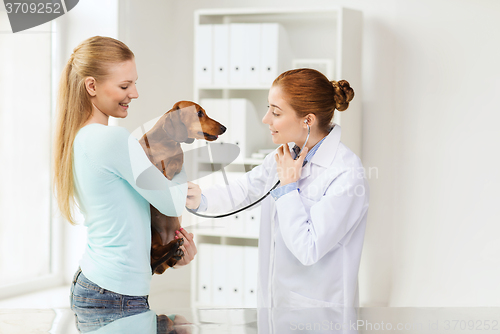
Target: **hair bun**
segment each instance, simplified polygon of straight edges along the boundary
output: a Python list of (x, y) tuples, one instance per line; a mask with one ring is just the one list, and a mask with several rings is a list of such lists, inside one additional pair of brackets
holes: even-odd
[(331, 81), (334, 89), (335, 108), (340, 111), (343, 111), (347, 109), (350, 101), (354, 98), (354, 90), (350, 86), (349, 82), (345, 80), (341, 80), (339, 81)]

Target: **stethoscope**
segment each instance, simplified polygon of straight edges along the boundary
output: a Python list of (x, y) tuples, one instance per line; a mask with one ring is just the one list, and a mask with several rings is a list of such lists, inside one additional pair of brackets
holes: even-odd
[[(279, 185), (280, 181), (279, 179), (276, 184), (261, 198), (253, 203), (245, 207), (239, 209), (235, 211), (224, 214), (211, 216), (213, 215), (206, 215), (198, 213), (192, 211), (186, 207), (187, 210), (193, 214), (200, 217), (207, 218), (223, 218), (232, 215), (236, 214), (253, 206), (260, 202), (268, 196), (272, 190), (273, 190)], [(307, 125), (308, 129), (308, 133), (305, 141), (300, 151), (297, 155), (294, 160), (298, 159), (299, 158), (301, 153), (305, 147), (308, 141), (310, 133), (310, 127), (307, 120), (304, 120), (304, 123)]]

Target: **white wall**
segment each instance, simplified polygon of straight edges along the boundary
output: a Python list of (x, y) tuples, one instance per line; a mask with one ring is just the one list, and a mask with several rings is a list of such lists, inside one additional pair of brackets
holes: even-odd
[[(150, 119), (150, 115), (167, 111), (176, 100), (193, 98), (193, 10), (200, 8), (257, 7), (291, 7), (341, 5), (364, 11), (363, 87), (353, 87), (363, 90), (364, 101), (363, 162), (366, 168), (375, 167), (370, 182), (372, 195), (360, 275), (360, 296), (362, 305), (417, 306), (499, 306), (500, 255), (498, 194), (495, 188), (499, 183), (497, 148), (500, 136), (494, 127), (500, 120), (495, 92), (500, 92), (500, 43), (500, 2), (493, 0), (337, 0), (277, 0), (273, 1), (255, 0), (140, 1), (120, 0), (120, 37), (135, 52), (139, 76), (138, 85), (140, 98), (132, 103), (128, 118), (118, 123), (132, 130), (139, 124)], [(189, 268), (161, 279), (172, 280), (171, 287), (187, 289)]]

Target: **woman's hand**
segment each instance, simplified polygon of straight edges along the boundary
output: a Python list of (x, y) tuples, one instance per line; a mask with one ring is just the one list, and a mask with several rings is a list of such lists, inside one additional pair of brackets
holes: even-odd
[(300, 153), (300, 157), (296, 160), (293, 160), (287, 144), (283, 144), (277, 149), (277, 153), (275, 156), (277, 163), (277, 170), (280, 181), (281, 186), (298, 181), (300, 178), (302, 167), (303, 162), (306, 156), (308, 151), (307, 147), (304, 148), (303, 152)]
[(188, 209), (192, 209), (194, 210), (198, 208), (200, 204), (201, 200), (201, 189), (198, 185), (191, 182), (188, 182), (188, 188), (187, 193), (186, 206)]
[(191, 327), (192, 323), (191, 323), (183, 316), (176, 314), (173, 323), (174, 321), (174, 330), (173, 332), (180, 334), (191, 334), (192, 332)]
[(184, 254), (183, 258), (179, 261), (177, 261), (176, 265), (173, 267), (175, 268), (186, 265), (192, 261), (197, 253), (197, 249), (193, 239), (193, 235), (192, 233), (188, 233), (185, 229), (181, 228), (179, 232), (175, 237), (175, 239), (183, 238), (184, 242), (182, 246), (180, 246), (180, 247), (184, 253)]

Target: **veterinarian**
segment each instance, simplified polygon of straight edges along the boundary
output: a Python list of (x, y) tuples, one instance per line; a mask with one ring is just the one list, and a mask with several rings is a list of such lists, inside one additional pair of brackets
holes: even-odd
[[(369, 189), (360, 159), (341, 142), (341, 127), (331, 122), (335, 111), (345, 111), (354, 96), (354, 92), (347, 81), (330, 81), (320, 72), (310, 69), (298, 69), (285, 72), (275, 79), (268, 95), (269, 108), (262, 121), (269, 127), (274, 144), (282, 144), (275, 151), (266, 156), (263, 163), (229, 185), (234, 203), (240, 203), (239, 208), (254, 202), (267, 193), (279, 179), (281, 185), (262, 201), (259, 239), (258, 290), (258, 307), (358, 307), (358, 287), (357, 280), (366, 222), (369, 198)], [(222, 213), (234, 211), (225, 185), (215, 185), (202, 191), (198, 185), (189, 182), (186, 207), (197, 212)], [(309, 139), (299, 158), (294, 160), (308, 136), (308, 125), (310, 129)], [(236, 198), (243, 193), (245, 198)]]
[[(58, 112), (54, 146), (54, 187), (58, 204), (63, 217), (71, 223), (75, 223), (71, 210), (76, 201), (85, 219), (84, 224), (87, 228), (87, 243), (84, 254), (71, 286), (71, 308), (83, 318), (88, 314), (81, 310), (96, 308), (110, 308), (132, 313), (149, 309), (148, 298), (152, 273), (150, 265), (151, 233), (150, 203), (164, 214), (177, 217), (181, 215), (185, 205), (187, 188), (186, 175), (184, 170), (169, 181), (150, 161), (137, 140), (124, 127), (108, 126), (109, 117), (124, 118), (128, 115), (129, 102), (139, 97), (136, 85), (137, 75), (134, 53), (124, 44), (112, 38), (96, 36), (83, 41), (74, 51), (64, 68), (60, 82), (58, 100)], [(181, 266), (189, 263), (197, 252), (192, 235), (183, 229), (177, 234), (184, 239), (184, 258), (176, 264)], [(162, 189), (148, 190), (136, 186), (136, 177), (140, 174)]]

